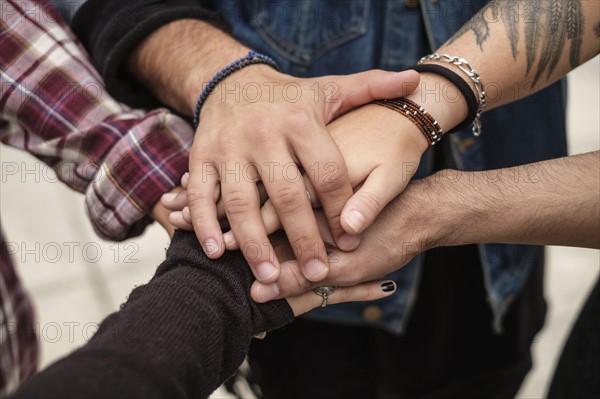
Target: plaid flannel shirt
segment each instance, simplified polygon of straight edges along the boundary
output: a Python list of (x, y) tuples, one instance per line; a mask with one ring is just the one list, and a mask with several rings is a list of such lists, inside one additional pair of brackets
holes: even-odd
[(132, 110), (110, 97), (99, 74), (94, 69), (86, 52), (51, 4), (29, 0), (3, 0), (1, 9), (0, 64), (0, 138), (3, 143), (28, 151), (50, 166), (61, 180), (75, 190), (85, 193), (86, 207), (91, 221), (99, 236), (114, 240), (121, 240), (141, 233), (150, 220), (148, 213), (163, 194), (178, 185), (181, 177), (188, 167), (189, 148), (193, 138), (193, 131), (187, 122), (162, 108), (148, 113), (140, 110)]
[[(0, 9), (0, 138), (3, 143), (29, 152), (48, 165), (55, 171), (59, 179), (75, 190), (85, 193), (86, 210), (94, 228), (103, 238), (119, 240), (139, 234), (151, 220), (148, 214), (161, 195), (176, 186), (187, 169), (189, 149), (193, 136), (192, 128), (183, 120), (163, 108), (148, 113), (130, 108), (113, 100), (106, 92), (102, 79), (94, 69), (86, 52), (51, 4), (44, 1), (20, 0), (1, 0)], [(37, 343), (33, 326), (33, 310), (21, 286), (3, 240), (0, 244), (0, 396), (4, 397), (35, 372), (37, 365)]]

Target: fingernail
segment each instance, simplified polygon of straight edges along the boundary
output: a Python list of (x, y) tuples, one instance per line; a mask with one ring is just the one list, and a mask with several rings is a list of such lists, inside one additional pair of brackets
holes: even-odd
[(358, 211), (353, 210), (348, 212), (344, 216), (344, 220), (355, 233), (360, 233), (365, 224), (365, 219), (362, 213)]
[(260, 302), (266, 302), (274, 299), (279, 296), (279, 288), (276, 283), (268, 284), (261, 284), (259, 283), (257, 287), (257, 295)]
[(257, 273), (257, 277), (259, 281), (264, 281), (269, 279), (274, 276), (277, 271), (276, 267), (271, 263), (269, 262), (264, 262), (259, 264), (256, 268)]
[(202, 245), (204, 250), (206, 254), (210, 256), (218, 251), (218, 245), (215, 239), (211, 238), (209, 238)]
[(223, 237), (226, 244), (230, 246), (234, 246), (236, 243), (236, 241), (232, 232), (230, 231), (225, 233), (224, 233)]
[(393, 282), (385, 282), (381, 284), (381, 288), (383, 292), (391, 292), (395, 290), (396, 288), (395, 283)]
[(344, 234), (339, 238), (338, 242), (338, 246), (341, 250), (348, 251), (354, 250), (359, 244), (360, 240), (359, 236), (352, 235), (348, 234)]
[(304, 273), (306, 278), (311, 281), (318, 281), (317, 279), (327, 273), (328, 267), (324, 263), (317, 259), (314, 259), (307, 262), (304, 267)]
[(162, 195), (162, 200), (166, 202), (170, 202), (174, 200), (176, 198), (177, 194), (178, 193), (166, 193)]

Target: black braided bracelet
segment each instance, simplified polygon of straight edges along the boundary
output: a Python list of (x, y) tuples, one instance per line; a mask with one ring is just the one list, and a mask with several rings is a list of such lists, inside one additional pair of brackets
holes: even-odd
[(277, 63), (271, 58), (265, 55), (251, 51), (247, 55), (233, 62), (222, 69), (216, 74), (212, 78), (204, 88), (198, 98), (194, 113), (193, 126), (195, 132), (197, 130), (199, 122), (201, 109), (209, 95), (220, 82), (235, 72), (240, 70), (250, 65), (259, 64), (266, 64), (277, 70), (279, 70)]
[(461, 93), (467, 102), (468, 110), (468, 114), (463, 122), (449, 131), (448, 133), (453, 133), (464, 129), (470, 125), (476, 117), (478, 108), (478, 100), (470, 86), (461, 76), (449, 69), (439, 65), (433, 64), (420, 64), (407, 68), (407, 70), (411, 69), (420, 72), (427, 72), (439, 75), (445, 78), (453, 84)]

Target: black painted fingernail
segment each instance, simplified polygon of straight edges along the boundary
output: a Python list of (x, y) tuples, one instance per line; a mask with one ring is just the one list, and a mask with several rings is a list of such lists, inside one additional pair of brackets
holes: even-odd
[(386, 282), (381, 285), (382, 292), (389, 292), (394, 291), (396, 287), (394, 282)]

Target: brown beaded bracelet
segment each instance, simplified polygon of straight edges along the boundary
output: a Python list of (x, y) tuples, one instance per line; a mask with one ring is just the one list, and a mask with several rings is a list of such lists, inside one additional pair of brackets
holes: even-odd
[(392, 110), (396, 111), (400, 114), (405, 116), (415, 124), (423, 134), (431, 147), (441, 140), (443, 132), (437, 121), (422, 107), (410, 100), (402, 97), (400, 98), (385, 100), (376, 100), (374, 103)]

